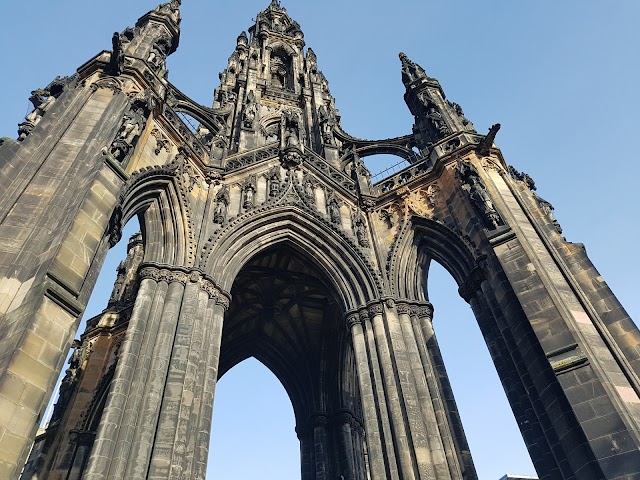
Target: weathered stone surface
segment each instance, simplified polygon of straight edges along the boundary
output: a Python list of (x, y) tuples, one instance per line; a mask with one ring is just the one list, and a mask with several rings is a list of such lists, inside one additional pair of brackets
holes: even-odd
[[(550, 203), (536, 195), (532, 178), (508, 167), (493, 142), (498, 126), (485, 136), (477, 134), (459, 105), (447, 101), (439, 82), (404, 55), (400, 55), (407, 104), (415, 118), (413, 133), (396, 139), (363, 140), (344, 133), (326, 80), (299, 27), (276, 0), (258, 15), (250, 36), (241, 35), (224, 71), (211, 108), (196, 104), (166, 80), (166, 57), (178, 47), (180, 1), (172, 0), (141, 17), (135, 27), (113, 36), (114, 52), (97, 55), (63, 86), (34, 94), (34, 111), (21, 128), (21, 139), (0, 148), (0, 427), (0, 478), (15, 478), (27, 458), (40, 418), (108, 249), (119, 240), (123, 223), (139, 214), (144, 231), (132, 239), (107, 308), (91, 321), (75, 346), (49, 428), (39, 434), (25, 473), (49, 478), (132, 479), (204, 478), (216, 380), (243, 359), (254, 355), (280, 377), (291, 397), (300, 441), (302, 479), (475, 479), (476, 474), (433, 328), (425, 281), (431, 259), (442, 263), (452, 274), (476, 316), (541, 479), (636, 478), (640, 473), (640, 333), (579, 246), (565, 242)], [(392, 153), (411, 160), (412, 165), (373, 186), (362, 158), (377, 153)], [(201, 123), (194, 133), (177, 113), (186, 112)]]

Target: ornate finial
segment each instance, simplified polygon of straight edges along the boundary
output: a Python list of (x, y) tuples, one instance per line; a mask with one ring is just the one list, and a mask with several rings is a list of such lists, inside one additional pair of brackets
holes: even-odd
[(402, 80), (405, 85), (406, 86), (412, 82), (422, 78), (428, 78), (424, 69), (417, 64), (410, 60), (404, 52), (400, 52), (399, 57), (402, 64)]

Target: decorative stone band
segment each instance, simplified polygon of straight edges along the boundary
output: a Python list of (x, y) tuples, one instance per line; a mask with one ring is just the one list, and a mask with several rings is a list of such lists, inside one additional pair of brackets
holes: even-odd
[(476, 265), (471, 271), (468, 276), (466, 280), (460, 285), (458, 291), (460, 295), (465, 301), (469, 302), (472, 297), (480, 290), (482, 282), (486, 280), (484, 272), (480, 265)]
[(168, 283), (172, 283), (177, 282), (187, 286), (187, 283), (198, 284), (201, 289), (208, 294), (210, 299), (215, 299), (217, 304), (222, 305), (225, 310), (229, 307), (231, 298), (230, 294), (218, 287), (213, 279), (199, 270), (193, 268), (147, 263), (140, 265), (138, 273), (140, 279), (149, 278), (157, 282), (164, 281)]
[(352, 327), (356, 325), (361, 324), (361, 321), (360, 316), (358, 312), (351, 312), (346, 314), (345, 319), (346, 317), (346, 325), (348, 330), (351, 331)]
[(345, 320), (348, 331), (351, 331), (352, 327), (362, 323), (378, 315), (382, 315), (385, 306), (389, 309), (395, 308), (398, 314), (404, 314), (409, 315), (414, 318), (427, 318), (430, 322), (433, 317), (433, 307), (431, 303), (422, 301), (418, 302), (414, 300), (404, 299), (395, 299), (389, 297), (377, 300), (368, 303), (366, 307), (361, 307), (360, 309), (348, 311), (345, 315)]
[(364, 422), (354, 412), (347, 410), (341, 410), (332, 414), (328, 414), (323, 412), (311, 414), (307, 420), (297, 425), (295, 430), (299, 438), (312, 434), (315, 427), (325, 427), (329, 425), (334, 426), (340, 426), (348, 424), (351, 428), (360, 431), (364, 431)]

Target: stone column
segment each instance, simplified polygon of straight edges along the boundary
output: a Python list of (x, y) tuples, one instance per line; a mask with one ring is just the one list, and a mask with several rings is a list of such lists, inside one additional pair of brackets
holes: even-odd
[(337, 425), (340, 437), (340, 441), (342, 448), (341, 462), (342, 464), (342, 471), (345, 480), (356, 480), (356, 472), (354, 450), (354, 436), (351, 428), (351, 424), (353, 420), (353, 414), (346, 412), (344, 412), (340, 414), (339, 413)]
[[(354, 312), (347, 315), (347, 326), (351, 332), (361, 397), (362, 407), (366, 431), (366, 436), (370, 453), (370, 467), (372, 480), (382, 480), (388, 478), (385, 466), (385, 452), (383, 448), (379, 426), (376, 396), (374, 395), (372, 375), (367, 346), (361, 322), (369, 317), (365, 309), (361, 315)], [(394, 471), (395, 475), (389, 477), (397, 480), (399, 475)]]
[(205, 480), (206, 462), (223, 318), (230, 299), (199, 272), (181, 267), (170, 268), (147, 265), (140, 270), (141, 285), (116, 371), (96, 442), (85, 477), (91, 479), (134, 479), (187, 477)]
[[(224, 309), (228, 306), (228, 298), (221, 293), (209, 279), (204, 278), (196, 271), (192, 271), (189, 276), (181, 308), (170, 360), (148, 472), (146, 479), (193, 478), (194, 464), (199, 476), (205, 475), (205, 459), (201, 457), (203, 451), (198, 445), (207, 439), (210, 428), (213, 397), (217, 375)], [(212, 308), (201, 294), (202, 289), (220, 304)], [(205, 357), (207, 375), (199, 375), (198, 370)], [(204, 342), (205, 330), (211, 330), (208, 336), (209, 345)], [(201, 404), (195, 399), (199, 399), (206, 395)], [(208, 313), (213, 317), (205, 317)], [(203, 436), (202, 429), (207, 432)]]
[[(394, 443), (391, 426), (390, 417), (383, 379), (383, 374), (378, 359), (375, 336), (368, 309), (360, 310), (360, 318), (365, 334), (367, 350), (369, 355), (370, 366), (374, 384), (373, 384), (377, 409), (379, 417), (379, 424), (380, 432), (382, 436), (381, 440), (386, 456), (386, 460), (387, 472), (390, 478), (397, 479), (400, 477), (398, 464), (396, 454), (396, 446)], [(369, 454), (369, 466), (373, 467), (375, 452), (368, 438), (367, 433), (367, 446)]]
[(99, 427), (91, 456), (84, 477), (88, 480), (102, 480), (107, 478), (116, 447), (116, 442), (123, 417), (138, 358), (143, 340), (154, 294), (158, 283), (153, 279), (148, 277), (142, 279), (118, 362), (101, 422)]
[(224, 315), (229, 304), (227, 298), (221, 295), (214, 294), (208, 299), (206, 318), (212, 320), (207, 328), (208, 334), (205, 346), (208, 346), (204, 368), (204, 387), (200, 407), (200, 416), (197, 431), (197, 439), (194, 462), (194, 480), (205, 480), (213, 410), (215, 389), (218, 377), (218, 368)]
[[(406, 355), (406, 349), (397, 317), (390, 306), (385, 309), (382, 302), (369, 305), (369, 310), (375, 338), (375, 342), (383, 377), (383, 381), (389, 409), (394, 442), (402, 479), (433, 478), (433, 471), (429, 472), (430, 466), (423, 454), (427, 452), (426, 435), (419, 410), (412, 377)], [(417, 472), (414, 466), (414, 460), (417, 464)], [(420, 456), (414, 456), (416, 452)]]
[(88, 455), (94, 442), (95, 437), (95, 433), (90, 431), (85, 431), (71, 430), (70, 442), (76, 444), (75, 450), (71, 467), (70, 468), (66, 480), (80, 480), (88, 459)]
[(451, 474), (453, 478), (462, 477), (474, 480), (477, 476), (455, 400), (432, 324), (433, 314), (433, 306), (429, 303), (418, 306), (416, 325), (420, 325), (424, 345), (426, 345), (426, 368), (431, 369), (428, 375), (431, 391), (438, 396), (439, 401), (434, 403), (444, 445)]
[(313, 446), (315, 465), (315, 480), (329, 480), (328, 446), (327, 429), (327, 418), (325, 414), (316, 414), (311, 418), (310, 423), (312, 427), (313, 437)]
[(441, 434), (435, 414), (432, 395), (427, 384), (423, 363), (419, 352), (418, 341), (411, 322), (410, 313), (410, 304), (402, 302), (397, 302), (396, 307), (407, 351), (408, 359), (414, 379), (419, 405), (427, 435), (429, 460), (432, 465), (438, 479), (448, 479), (462, 478), (460, 473), (451, 477), (447, 460), (445, 456)]
[(308, 428), (300, 425), (296, 427), (296, 431), (300, 444), (301, 474), (301, 480), (315, 480), (315, 476), (312, 467), (313, 460), (312, 459), (312, 435)]

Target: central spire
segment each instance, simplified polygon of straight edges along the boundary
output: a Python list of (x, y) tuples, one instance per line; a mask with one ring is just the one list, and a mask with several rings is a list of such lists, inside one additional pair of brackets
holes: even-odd
[(318, 69), (316, 54), (310, 49), (305, 52), (304, 36), (299, 24), (289, 16), (278, 0), (272, 0), (268, 7), (258, 13), (254, 25), (238, 36), (236, 47), (229, 58), (227, 67), (220, 75), (221, 84), (215, 91), (214, 108), (229, 111), (226, 131), (218, 133), (212, 144), (212, 157), (221, 160), (225, 156), (271, 145), (283, 145), (285, 133), (290, 141), (294, 136), (299, 151), (312, 150), (337, 164), (338, 146), (332, 130), (339, 120), (326, 78)]

